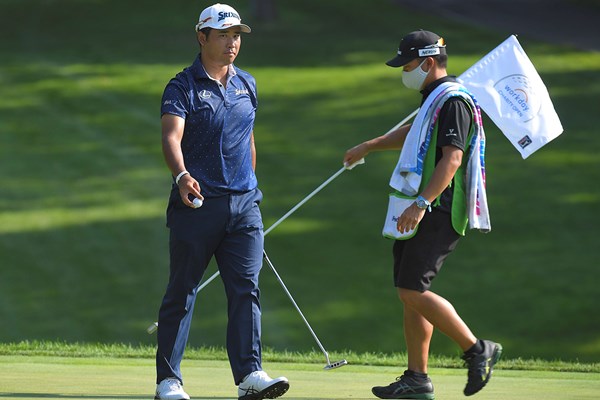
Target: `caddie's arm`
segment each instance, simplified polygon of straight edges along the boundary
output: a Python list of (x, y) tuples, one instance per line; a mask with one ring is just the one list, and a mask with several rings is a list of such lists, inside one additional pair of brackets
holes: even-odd
[[(457, 147), (451, 145), (442, 147), (442, 157), (436, 166), (429, 182), (420, 195), (431, 203), (447, 188), (462, 162), (463, 151)], [(426, 209), (417, 208), (416, 202), (410, 205), (399, 218), (397, 224), (397, 228), (399, 232), (407, 232), (415, 228), (422, 219), (425, 213)]]
[(200, 193), (201, 189), (198, 182), (188, 173), (184, 173), (186, 170), (181, 145), (185, 124), (185, 120), (181, 117), (170, 114), (164, 114), (161, 119), (162, 135), (162, 149), (164, 158), (167, 165), (174, 177), (180, 177), (177, 183), (182, 201), (189, 207), (194, 207), (188, 195), (204, 200)]
[(393, 150), (397, 150), (401, 149), (411, 126), (411, 124), (404, 125), (393, 131), (388, 133), (364, 142), (348, 150), (345, 154), (343, 161), (345, 165), (351, 165), (363, 158), (371, 152), (374, 151)]

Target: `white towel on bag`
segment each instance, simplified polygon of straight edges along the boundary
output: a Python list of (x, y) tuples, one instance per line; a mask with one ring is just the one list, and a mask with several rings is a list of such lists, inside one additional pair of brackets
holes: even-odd
[(403, 145), (398, 162), (394, 170), (389, 183), (392, 188), (408, 196), (414, 196), (418, 194), (421, 183), (425, 158), (431, 139), (431, 135), (435, 127), (439, 113), (443, 105), (449, 98), (459, 96), (470, 104), (474, 114), (474, 127), (475, 131), (470, 141), (466, 173), (466, 196), (469, 228), (487, 232), (491, 231), (491, 223), (487, 201), (485, 173), (485, 135), (482, 120), (481, 110), (474, 97), (460, 84), (456, 82), (446, 82), (439, 85), (426, 99), (414, 120)]
[(458, 89), (460, 85), (454, 82), (446, 82), (439, 85), (426, 99), (415, 118), (408, 133), (401, 151), (399, 159), (389, 183), (391, 187), (406, 195), (411, 196), (417, 196), (422, 176), (424, 159), (430, 138), (431, 138), (430, 131), (433, 127), (431, 123), (433, 114), (437, 107), (435, 106), (441, 99), (441, 95), (452, 88)]

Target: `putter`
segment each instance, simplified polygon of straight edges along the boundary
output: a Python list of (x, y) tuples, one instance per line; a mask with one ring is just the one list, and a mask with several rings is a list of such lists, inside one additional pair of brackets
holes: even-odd
[(325, 357), (327, 363), (323, 370), (329, 370), (341, 367), (348, 364), (347, 360), (343, 359), (337, 362), (331, 363), (328, 352), (327, 352), (297, 304), (273, 265), (268, 256), (266, 252), (263, 249), (263, 256), (265, 260), (274, 273), (277, 279), (294, 306), (298, 312), (312, 335)]

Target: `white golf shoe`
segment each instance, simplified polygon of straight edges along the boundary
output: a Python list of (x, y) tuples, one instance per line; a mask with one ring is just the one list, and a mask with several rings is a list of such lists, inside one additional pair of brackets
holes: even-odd
[(273, 399), (281, 396), (286, 393), (289, 388), (289, 383), (286, 377), (280, 377), (273, 379), (268, 376), (266, 372), (262, 371), (255, 371), (245, 377), (238, 387), (238, 392), (239, 400), (252, 400)]
[(190, 396), (183, 390), (182, 383), (178, 379), (174, 378), (166, 378), (158, 384), (156, 389), (155, 400), (190, 400)]

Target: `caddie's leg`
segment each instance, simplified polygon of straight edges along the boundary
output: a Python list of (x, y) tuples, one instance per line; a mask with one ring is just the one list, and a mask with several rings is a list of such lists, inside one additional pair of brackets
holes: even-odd
[(426, 374), (428, 371), (428, 357), (430, 344), (434, 328), (432, 324), (419, 313), (405, 304), (403, 319), (405, 340), (407, 345), (408, 363), (408, 369), (412, 371)]
[(475, 344), (477, 340), (467, 325), (460, 317), (451, 303), (442, 297), (430, 291), (422, 292), (413, 290), (398, 288), (399, 295), (403, 303), (414, 310), (425, 318), (434, 326), (457, 343), (464, 352)]

